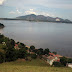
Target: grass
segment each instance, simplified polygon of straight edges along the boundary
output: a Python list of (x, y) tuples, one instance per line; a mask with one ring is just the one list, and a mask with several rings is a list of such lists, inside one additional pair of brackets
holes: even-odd
[(72, 72), (72, 69), (71, 68), (63, 67), (51, 67), (42, 60), (38, 59), (34, 59), (36, 60), (29, 61), (19, 60), (12, 62), (8, 62), (0, 64), (0, 72)]

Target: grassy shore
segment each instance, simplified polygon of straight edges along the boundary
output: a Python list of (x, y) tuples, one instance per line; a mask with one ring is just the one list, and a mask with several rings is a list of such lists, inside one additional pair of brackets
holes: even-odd
[(51, 67), (43, 61), (39, 59), (34, 59), (36, 60), (28, 61), (23, 60), (19, 60), (12, 62), (8, 62), (0, 64), (0, 72), (72, 72), (72, 69), (71, 68), (63, 67)]

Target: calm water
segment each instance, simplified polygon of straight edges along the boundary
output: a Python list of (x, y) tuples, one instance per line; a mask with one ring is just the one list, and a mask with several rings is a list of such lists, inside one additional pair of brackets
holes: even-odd
[(33, 45), (37, 48), (48, 48), (52, 51), (58, 51), (56, 52), (62, 55), (72, 57), (72, 24), (56, 23), (41, 22), (33, 22), (23, 21), (19, 21), (13, 20), (15, 21), (5, 20), (0, 20), (0, 22), (4, 24), (6, 27), (4, 29), (0, 29), (0, 33), (4, 34), (4, 35), (17, 41), (23, 42), (24, 44), (29, 45), (27, 46)]

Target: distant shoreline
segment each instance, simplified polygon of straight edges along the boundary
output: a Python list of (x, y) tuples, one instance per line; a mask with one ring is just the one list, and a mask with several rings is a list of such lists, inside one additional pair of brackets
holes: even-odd
[(0, 20), (20, 20), (25, 21), (36, 22), (45, 22), (56, 23), (67, 23), (65, 24), (69, 23), (67, 24), (72, 24), (72, 22), (67, 22), (55, 21), (49, 21), (37, 20), (28, 20), (22, 19), (18, 19), (14, 18), (16, 19), (10, 18), (0, 18)]

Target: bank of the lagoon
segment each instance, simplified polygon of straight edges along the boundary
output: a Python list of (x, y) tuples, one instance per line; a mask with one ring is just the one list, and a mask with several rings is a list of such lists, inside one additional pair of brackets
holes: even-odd
[(0, 29), (4, 28), (5, 27), (1, 22), (0, 25)]
[(4, 29), (0, 29), (0, 33), (2, 33), (6, 36), (15, 40), (15, 41), (19, 41), (29, 46), (33, 45), (37, 48), (44, 48), (42, 49), (49, 48), (50, 50), (51, 51), (56, 51), (58, 54), (70, 57), (72, 57), (72, 24), (57, 23), (40, 22), (33, 22), (16, 20), (12, 21), (14, 20), (0, 20), (0, 22), (4, 24), (5, 26), (5, 28)]

